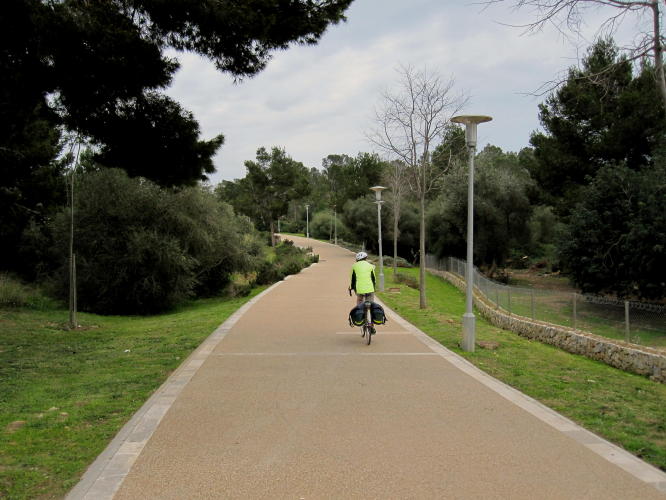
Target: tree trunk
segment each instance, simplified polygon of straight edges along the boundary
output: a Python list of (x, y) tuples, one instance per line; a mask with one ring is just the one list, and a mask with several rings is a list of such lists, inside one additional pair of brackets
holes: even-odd
[(274, 229), (274, 222), (271, 218), (270, 222), (270, 226), (271, 242), (272, 247), (275, 247), (276, 245), (276, 241)]
[(660, 13), (658, 0), (652, 0), (654, 34), (654, 43), (653, 47), (654, 51), (656, 76), (657, 76), (656, 81), (658, 89), (662, 98), (662, 104), (666, 110), (666, 79), (664, 73), (663, 48), (661, 43), (660, 26)]
[(398, 224), (399, 216), (397, 212), (398, 208), (394, 204), (394, 213), (393, 244), (393, 279), (396, 280), (397, 272), (397, 243), (399, 235), (398, 232)]
[(426, 267), (425, 256), (425, 192), (422, 191), (420, 199), (420, 236), (419, 259), (419, 281), (420, 303), (420, 308), (424, 310), (427, 306), (426, 299), (426, 294), (425, 271)]

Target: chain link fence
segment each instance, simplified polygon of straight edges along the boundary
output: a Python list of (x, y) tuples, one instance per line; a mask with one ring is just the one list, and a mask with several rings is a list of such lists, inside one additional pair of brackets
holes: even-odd
[[(666, 306), (640, 302), (618, 300), (592, 295), (522, 287), (502, 284), (487, 278), (474, 267), (474, 285), (488, 300), (507, 313), (590, 332), (598, 335), (631, 343), (662, 349), (666, 349)], [(441, 259), (428, 255), (426, 261), (427, 268), (443, 271), (449, 271), (465, 280), (466, 261), (452, 257)]]

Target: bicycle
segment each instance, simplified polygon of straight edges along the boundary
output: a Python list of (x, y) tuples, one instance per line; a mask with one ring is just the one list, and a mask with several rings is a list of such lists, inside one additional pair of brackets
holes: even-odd
[[(362, 294), (364, 301), (364, 322), (361, 327), (361, 336), (365, 341), (367, 345), (371, 345), (372, 337), (376, 332), (372, 319), (372, 315), (371, 311), (373, 303), (370, 299), (371, 294)], [(351, 290), (349, 290), (350, 295), (351, 297)]]

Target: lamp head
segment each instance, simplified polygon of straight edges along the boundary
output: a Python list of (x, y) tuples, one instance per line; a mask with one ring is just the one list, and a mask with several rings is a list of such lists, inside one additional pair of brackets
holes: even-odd
[(465, 124), (466, 128), (466, 142), (469, 147), (476, 147), (477, 139), (477, 124), (493, 120), (492, 117), (483, 115), (460, 115), (455, 117), (451, 118), (451, 122)]
[(386, 187), (377, 185), (370, 188), (370, 190), (374, 191), (375, 192), (376, 200), (379, 201), (381, 200), (381, 192), (386, 189), (388, 189)]

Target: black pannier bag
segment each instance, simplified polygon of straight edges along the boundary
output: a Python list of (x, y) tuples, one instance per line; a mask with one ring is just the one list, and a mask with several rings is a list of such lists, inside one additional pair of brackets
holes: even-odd
[(371, 309), (371, 316), (373, 324), (382, 325), (386, 323), (386, 317), (383, 309), (378, 303), (373, 303)]
[(350, 326), (363, 326), (364, 322), (364, 304), (362, 303), (352, 309), (349, 314), (349, 322)]

